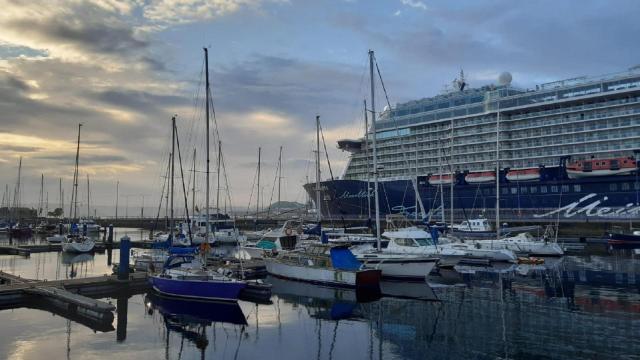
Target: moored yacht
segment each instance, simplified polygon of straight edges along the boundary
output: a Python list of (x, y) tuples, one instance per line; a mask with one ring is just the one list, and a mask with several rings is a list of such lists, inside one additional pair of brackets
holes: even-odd
[(374, 269), (365, 269), (346, 246), (330, 246), (322, 244), (315, 244), (299, 250), (283, 252), (274, 257), (265, 258), (265, 264), (268, 272), (275, 276), (296, 280), (316, 283), (333, 286), (360, 288), (378, 290), (382, 271)]

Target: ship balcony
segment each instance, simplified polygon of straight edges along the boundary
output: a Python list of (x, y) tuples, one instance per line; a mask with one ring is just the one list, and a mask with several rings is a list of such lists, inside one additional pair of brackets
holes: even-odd
[(351, 153), (359, 153), (363, 148), (364, 141), (361, 139), (341, 139), (336, 143), (338, 143), (338, 147), (340, 150), (347, 151)]

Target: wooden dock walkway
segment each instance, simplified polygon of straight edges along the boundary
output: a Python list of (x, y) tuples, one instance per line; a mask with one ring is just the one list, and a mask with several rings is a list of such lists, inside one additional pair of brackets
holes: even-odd
[[(33, 253), (50, 252), (58, 252), (62, 251), (61, 244), (57, 243), (51, 244), (47, 243), (41, 244), (33, 244), (11, 245), (0, 245), (0, 255), (16, 255), (28, 257)], [(119, 242), (107, 243), (109, 242), (96, 242), (93, 252), (102, 252), (108, 249), (118, 249), (120, 245)], [(131, 241), (131, 248), (141, 248), (146, 249), (151, 248), (153, 243), (152, 241), (143, 240), (141, 241)]]
[(106, 275), (93, 277), (58, 280), (36, 280), (23, 278), (12, 274), (0, 271), (0, 279), (2, 283), (8, 285), (0, 285), (0, 308), (11, 308), (18, 307), (36, 300), (60, 311), (71, 312), (77, 316), (93, 320), (106, 321), (113, 320), (113, 312), (116, 308), (111, 304), (88, 297), (89, 296), (109, 296), (124, 290), (146, 289), (148, 285), (146, 273), (136, 273), (130, 274), (128, 280), (118, 280), (117, 275)]

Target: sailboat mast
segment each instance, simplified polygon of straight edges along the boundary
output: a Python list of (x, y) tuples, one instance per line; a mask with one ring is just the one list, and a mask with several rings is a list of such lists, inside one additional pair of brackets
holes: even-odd
[(316, 143), (317, 147), (316, 152), (316, 211), (317, 221), (321, 220), (321, 202), (320, 182), (321, 178), (320, 169), (320, 117), (318, 114), (316, 117)]
[(500, 168), (499, 151), (500, 129), (500, 103), (498, 99), (497, 104), (497, 110), (496, 133), (496, 238), (499, 239), (500, 237)]
[(44, 191), (44, 174), (41, 174), (41, 182), (39, 198), (38, 212), (38, 216), (42, 216), (43, 209), (43, 205), (44, 199), (43, 201)]
[(371, 219), (371, 208), (370, 187), (370, 174), (371, 172), (369, 158), (369, 143), (368, 134), (369, 130), (368, 121), (367, 106), (366, 99), (364, 99), (364, 115), (365, 137), (365, 150), (366, 166), (367, 188), (367, 201), (368, 219)]
[(176, 118), (177, 117), (173, 116), (171, 122), (172, 120), (172, 151), (171, 160), (170, 197), (170, 237), (172, 242), (175, 228), (174, 211), (174, 185), (175, 155), (174, 157), (175, 151), (175, 137), (176, 127), (175, 122)]
[(444, 198), (443, 189), (442, 158), (442, 149), (438, 149), (439, 174), (440, 172), (439, 179), (440, 202), (441, 206), (441, 221), (444, 225), (445, 221), (446, 223), (445, 212)]
[(61, 215), (63, 219), (64, 217), (64, 203), (62, 185), (62, 178), (59, 178), (59, 197), (60, 209), (62, 210), (62, 214)]
[(194, 217), (195, 215), (195, 201), (196, 181), (196, 148), (194, 148), (193, 157), (193, 178), (192, 197), (192, 213)]
[(18, 176), (16, 189), (16, 193), (14, 196), (14, 201), (16, 204), (17, 218), (20, 219), (21, 217), (21, 213), (20, 209), (21, 203), (21, 171), (22, 157), (20, 157), (19, 160)]
[(258, 150), (258, 158), (257, 179), (257, 188), (256, 209), (256, 221), (258, 218), (259, 207), (260, 201), (260, 183), (261, 163), (261, 147), (259, 147)]
[(452, 117), (451, 122), (450, 145), (449, 164), (451, 180), (450, 185), (450, 225), (452, 226), (454, 222), (454, 180), (453, 157), (454, 133), (454, 121)]
[[(219, 139), (218, 144), (218, 149), (217, 168), (217, 172), (216, 193), (216, 213), (219, 214), (220, 212), (219, 202), (220, 190), (220, 179), (221, 159), (221, 142)], [(217, 214), (216, 217), (218, 216)]]
[(72, 200), (70, 206), (71, 206), (70, 213), (70, 217), (73, 213), (73, 219), (77, 218), (77, 206), (78, 200), (77, 196), (78, 182), (79, 153), (80, 141), (81, 130), (82, 124), (79, 122), (78, 126), (77, 149), (75, 162), (74, 179), (72, 191)]
[(86, 177), (87, 181), (87, 219), (91, 218), (90, 217), (90, 189), (89, 176), (87, 173)]
[(282, 169), (282, 146), (280, 146), (279, 150), (278, 169), (278, 195), (277, 200), (278, 198), (278, 203), (280, 206), (281, 196), (281, 189)]
[(376, 140), (377, 136), (376, 131), (376, 122), (375, 99), (374, 67), (373, 69), (374, 61), (374, 54), (373, 50), (369, 50), (370, 79), (371, 95), (371, 104), (373, 143), (373, 159), (374, 191), (374, 197), (376, 232), (376, 245), (378, 250), (381, 250), (380, 227), (379, 204), (378, 183), (377, 144)]
[(116, 187), (116, 196), (115, 213), (115, 218), (117, 221), (118, 217), (118, 211), (119, 193), (119, 180), (117, 180)]
[(210, 216), (209, 212), (210, 198), (210, 151), (209, 153), (210, 137), (209, 119), (210, 111), (209, 106), (210, 86), (209, 79), (208, 56), (208, 49), (204, 48), (205, 61), (206, 103), (206, 114), (205, 118), (206, 122), (206, 207), (206, 221), (205, 242), (208, 242), (209, 236), (209, 226)]

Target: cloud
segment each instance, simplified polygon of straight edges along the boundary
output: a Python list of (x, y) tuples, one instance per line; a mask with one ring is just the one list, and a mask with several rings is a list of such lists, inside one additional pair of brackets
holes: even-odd
[(403, 5), (418, 9), (425, 10), (427, 10), (428, 9), (425, 3), (421, 1), (417, 0), (401, 0), (401, 2)]

